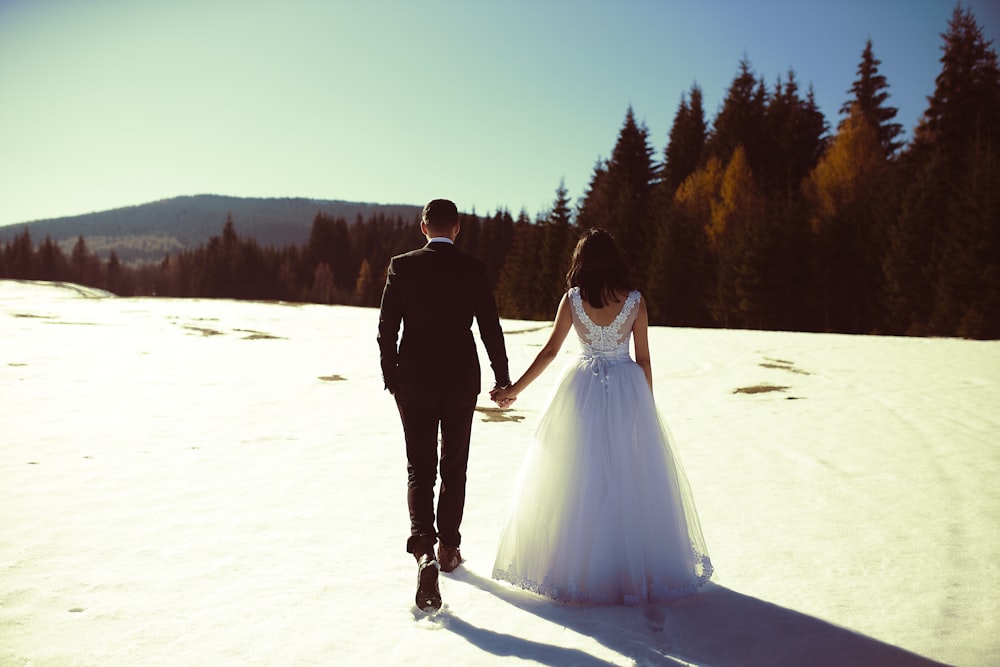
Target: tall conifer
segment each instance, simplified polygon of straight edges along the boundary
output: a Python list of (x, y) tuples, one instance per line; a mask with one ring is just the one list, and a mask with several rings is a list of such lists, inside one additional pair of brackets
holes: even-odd
[(787, 197), (797, 195), (802, 181), (817, 162), (825, 145), (826, 121), (816, 104), (811, 87), (805, 99), (800, 96), (798, 83), (794, 70), (789, 70), (786, 81), (779, 79), (768, 101), (766, 112), (768, 135), (768, 147), (754, 174), (769, 191), (780, 193)]
[(553, 315), (561, 296), (565, 290), (565, 277), (569, 267), (570, 255), (574, 241), (573, 235), (572, 216), (568, 195), (564, 182), (560, 182), (552, 209), (544, 217), (541, 223), (542, 249), (542, 263), (538, 272), (544, 289), (544, 295), (539, 306), (543, 309), (547, 308)]
[(502, 270), (496, 292), (497, 303), (501, 316), (516, 319), (549, 319), (552, 313), (543, 312), (542, 304), (547, 300), (546, 285), (542, 284), (538, 268), (542, 262), (541, 228), (531, 221), (526, 211), (522, 210), (514, 226), (513, 241)]
[(695, 83), (690, 90), (690, 99), (686, 94), (682, 95), (681, 101), (676, 113), (665, 150), (661, 181), (666, 194), (672, 198), (677, 189), (692, 174), (702, 161), (707, 135), (707, 125), (704, 113), (701, 88)]
[(627, 261), (637, 273), (641, 273), (648, 261), (655, 231), (653, 227), (651, 202), (656, 173), (652, 157), (653, 153), (646, 126), (637, 122), (630, 106), (610, 159), (604, 168), (600, 163), (596, 167), (590, 190), (585, 197), (579, 217), (580, 228), (602, 227), (614, 236)]
[[(883, 262), (891, 329), (898, 331), (952, 335), (965, 328), (972, 336), (974, 316), (969, 310), (969, 295), (1000, 292), (1000, 276), (989, 269), (993, 263), (979, 248), (997, 235), (998, 219), (983, 223), (980, 216), (969, 211), (993, 211), (992, 190), (981, 185), (995, 182), (1000, 143), (1000, 67), (990, 40), (986, 40), (972, 13), (958, 5), (943, 36), (942, 72), (937, 77), (935, 91), (914, 135), (914, 140), (902, 162), (909, 185), (904, 194), (902, 211), (889, 230), (889, 247)], [(985, 322), (983, 330), (996, 328), (992, 321)]]
[(871, 126), (876, 129), (879, 142), (886, 156), (891, 157), (903, 144), (896, 139), (902, 132), (901, 124), (894, 122), (898, 109), (886, 105), (889, 96), (887, 79), (879, 71), (880, 60), (874, 57), (872, 39), (867, 39), (857, 71), (857, 78), (848, 92), (851, 96), (843, 105), (840, 112), (847, 115), (841, 122), (841, 128), (850, 118), (852, 113), (860, 113)]
[(768, 148), (768, 137), (766, 116), (767, 94), (763, 81), (758, 80), (751, 67), (749, 59), (744, 56), (739, 62), (739, 72), (730, 85), (720, 110), (714, 121), (706, 147), (707, 155), (716, 157), (725, 164), (729, 163), (737, 146), (743, 146), (747, 162), (752, 172), (759, 173)]

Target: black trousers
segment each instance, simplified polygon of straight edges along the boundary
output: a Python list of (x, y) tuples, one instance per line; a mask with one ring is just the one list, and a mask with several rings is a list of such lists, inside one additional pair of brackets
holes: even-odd
[[(412, 393), (399, 391), (395, 396), (403, 427), (407, 453), (407, 497), (411, 526), (411, 535), (407, 542), (407, 551), (411, 553), (422, 545), (433, 544), (436, 537), (448, 545), (458, 547), (461, 542), (460, 525), (463, 517), (472, 421), (477, 398), (475, 394), (450, 395), (437, 392)], [(434, 490), (438, 465), (438, 436), (440, 432), (440, 463), (441, 485), (439, 490), (435, 525)]]

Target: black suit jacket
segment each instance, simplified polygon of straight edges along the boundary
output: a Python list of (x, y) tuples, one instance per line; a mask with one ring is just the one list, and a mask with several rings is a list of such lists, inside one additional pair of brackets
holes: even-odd
[[(378, 335), (382, 372), (386, 388), (393, 393), (400, 391), (404, 393), (433, 391), (460, 394), (478, 394), (481, 388), (481, 376), (477, 349), (471, 326), (475, 318), (494, 373), (495, 382), (502, 387), (509, 384), (508, 361), (493, 294), (486, 277), (485, 263), (461, 252), (450, 243), (432, 242), (419, 249), (391, 258), (381, 304)], [(397, 348), (397, 340), (401, 323), (403, 332)]]

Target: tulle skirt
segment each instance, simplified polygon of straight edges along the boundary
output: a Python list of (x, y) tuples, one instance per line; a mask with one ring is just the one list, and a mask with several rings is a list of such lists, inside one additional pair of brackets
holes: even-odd
[(640, 367), (634, 361), (584, 357), (570, 364), (562, 373), (538, 425), (513, 487), (492, 576), (561, 601), (594, 604), (640, 604), (690, 596), (711, 577), (712, 569), (688, 483)]

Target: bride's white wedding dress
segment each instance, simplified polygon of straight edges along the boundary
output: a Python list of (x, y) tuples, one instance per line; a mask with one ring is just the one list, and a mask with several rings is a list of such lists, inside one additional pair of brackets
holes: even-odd
[(618, 317), (609, 326), (597, 326), (585, 313), (578, 287), (569, 292), (574, 329), (581, 343), (581, 355), (562, 372), (539, 423), (514, 486), (498, 548), (492, 576), (558, 600), (584, 603), (633, 605), (690, 596), (711, 577), (712, 570), (690, 490), (667, 429), (661, 421), (643, 371), (628, 354), (640, 296), (636, 290), (629, 294)]

